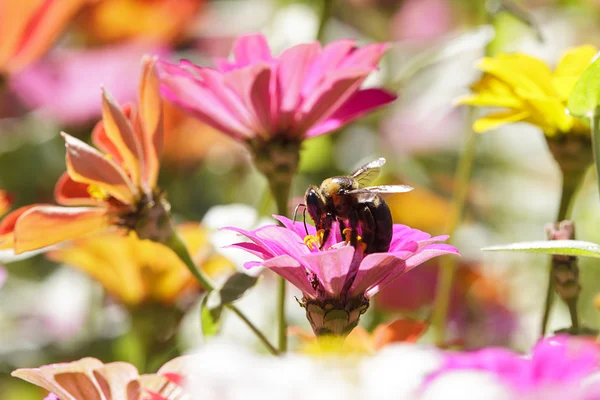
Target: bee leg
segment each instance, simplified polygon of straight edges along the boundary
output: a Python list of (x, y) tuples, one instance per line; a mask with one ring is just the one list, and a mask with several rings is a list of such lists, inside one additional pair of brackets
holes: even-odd
[(377, 224), (369, 206), (365, 205), (357, 210), (358, 218), (361, 222), (361, 243), (365, 246), (364, 251), (366, 253), (370, 253), (374, 252), (374, 243), (376, 238)]
[(322, 222), (322, 227), (321, 231), (323, 232), (321, 239), (321, 242), (318, 249), (322, 250), (329, 237), (331, 230), (333, 219), (328, 213), (323, 219)]

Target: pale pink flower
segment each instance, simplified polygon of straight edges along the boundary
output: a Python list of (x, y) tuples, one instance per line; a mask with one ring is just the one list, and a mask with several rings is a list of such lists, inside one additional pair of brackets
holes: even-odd
[(274, 137), (282, 137), (300, 140), (333, 131), (373, 110), (394, 100), (395, 95), (380, 89), (360, 89), (361, 85), (370, 73), (377, 69), (377, 64), (387, 48), (387, 44), (372, 44), (358, 48), (353, 40), (336, 41), (322, 48), (319, 42), (302, 44), (289, 48), (278, 56), (273, 56), (263, 35), (250, 35), (238, 38), (233, 47), (234, 60), (230, 62), (222, 59), (216, 60), (216, 69), (197, 66), (186, 60), (182, 60), (179, 65), (162, 62), (162, 91), (165, 96), (206, 123), (236, 139), (245, 140), (259, 139), (268, 140)]
[(349, 333), (356, 325), (360, 316), (368, 307), (370, 298), (397, 278), (429, 259), (446, 254), (459, 254), (454, 247), (439, 242), (446, 240), (448, 236), (432, 237), (427, 233), (399, 224), (394, 225), (392, 241), (388, 252), (365, 255), (360, 248), (356, 249), (343, 241), (338, 230), (334, 227), (332, 234), (322, 250), (306, 239), (316, 236), (315, 227), (307, 226), (308, 236), (302, 223), (295, 223), (284, 217), (277, 217), (284, 227), (273, 225), (262, 227), (253, 231), (247, 231), (237, 228), (226, 228), (246, 236), (251, 242), (237, 243), (231, 246), (245, 250), (259, 257), (262, 261), (249, 261), (245, 267), (265, 266), (281, 276), (302, 291), (303, 295), (301, 305), (306, 308), (307, 316), (316, 334), (331, 334), (340, 335)]
[(146, 54), (164, 55), (168, 52), (165, 48), (140, 42), (130, 42), (125, 44), (113, 45), (97, 49), (77, 50), (56, 50), (40, 61), (11, 76), (9, 86), (27, 107), (38, 110), (42, 114), (55, 120), (64, 125), (70, 125), (94, 122), (101, 115), (102, 105), (97, 89), (102, 86), (111, 93), (118, 103), (133, 102), (136, 98), (139, 79), (141, 75), (140, 59)]

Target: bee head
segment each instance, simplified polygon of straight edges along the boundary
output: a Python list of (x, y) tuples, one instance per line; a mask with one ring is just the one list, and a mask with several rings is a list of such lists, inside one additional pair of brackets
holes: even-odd
[(305, 200), (306, 208), (312, 220), (318, 225), (323, 215), (326, 214), (326, 208), (325, 201), (322, 196), (319, 190), (316, 186), (310, 185), (305, 194)]

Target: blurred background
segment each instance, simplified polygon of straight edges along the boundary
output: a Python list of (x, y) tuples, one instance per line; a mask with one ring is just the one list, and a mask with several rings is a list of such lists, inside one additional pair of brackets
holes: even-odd
[[(456, 164), (473, 116), (465, 107), (453, 107), (453, 99), (469, 91), (469, 85), (479, 77), (474, 65), (489, 47), (497, 51), (524, 51), (554, 65), (566, 47), (587, 43), (600, 45), (600, 0), (522, 0), (516, 4), (535, 21), (539, 32), (502, 10), (489, 18), (484, 0), (101, 0), (82, 6), (52, 49), (42, 59), (7, 77), (0, 95), (0, 188), (13, 198), (13, 207), (38, 202), (53, 202), (53, 186), (64, 170), (64, 143), (58, 134), (62, 130), (87, 141), (100, 115), (101, 84), (122, 103), (136, 100), (141, 55), (154, 53), (172, 61), (184, 58), (209, 66), (213, 57), (227, 57), (235, 36), (262, 31), (276, 53), (292, 45), (320, 38), (325, 43), (350, 36), (360, 42), (389, 41), (392, 47), (368, 83), (398, 92), (398, 101), (336, 133), (305, 141), (299, 173), (293, 183), (293, 204), (300, 203), (306, 187), (334, 175), (346, 174), (361, 163), (382, 156), (388, 158), (380, 183), (407, 183), (417, 188), (411, 193), (387, 198), (395, 221), (435, 234), (443, 234), (449, 213)], [(143, 372), (156, 370), (163, 362), (201, 343), (198, 300), (199, 292), (185, 269), (162, 248), (127, 237), (107, 235), (90, 242), (83, 240), (26, 260), (5, 263), (0, 274), (0, 392), (2, 400), (41, 399), (45, 394), (32, 386), (9, 376), (11, 370), (91, 356), (107, 361), (130, 361)], [(452, 239), (462, 254), (453, 291), (449, 322), (450, 341), (468, 349), (494, 345), (526, 349), (537, 339), (547, 280), (548, 256), (480, 252), (482, 246), (520, 241), (545, 239), (544, 224), (556, 218), (561, 178), (540, 131), (527, 125), (513, 125), (479, 136), (465, 219)], [(235, 237), (215, 230), (228, 224), (250, 229), (269, 222), (275, 209), (265, 180), (252, 166), (249, 154), (238, 143), (181, 113), (174, 105), (165, 104), (166, 135), (160, 186), (166, 190), (174, 212), (198, 263), (216, 278), (242, 266), (244, 254), (220, 248), (235, 241)], [(429, 319), (436, 287), (438, 266), (434, 261), (411, 272), (378, 296), (361, 322), (368, 329), (397, 316)], [(589, 171), (572, 210), (579, 239), (600, 243), (600, 205), (593, 172)], [(240, 307), (274, 338), (275, 279), (269, 275), (240, 302)], [(583, 289), (579, 309), (585, 325), (600, 329), (600, 314), (593, 306), (593, 298), (600, 289), (600, 268), (594, 258), (580, 261)], [(222, 333), (262, 350), (243, 324), (226, 318)], [(567, 307), (557, 300), (550, 321), (550, 331), (569, 325)], [(293, 299), (293, 289), (288, 304), (291, 323), (309, 329), (302, 310)]]

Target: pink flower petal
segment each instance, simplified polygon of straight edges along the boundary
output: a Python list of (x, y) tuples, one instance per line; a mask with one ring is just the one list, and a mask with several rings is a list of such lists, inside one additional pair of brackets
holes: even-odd
[(285, 51), (281, 54), (277, 68), (277, 92), (279, 104), (277, 118), (278, 128), (283, 131), (288, 131), (292, 126), (293, 122), (293, 117), (299, 106), (301, 101), (301, 92), (305, 77), (311, 64), (317, 55), (320, 47), (319, 42), (297, 45)]
[(385, 43), (374, 43), (356, 49), (343, 60), (340, 66), (347, 68), (354, 67), (375, 69), (382, 57), (389, 47), (389, 45)]
[(354, 248), (351, 246), (345, 246), (339, 248), (325, 251), (308, 254), (303, 256), (302, 259), (308, 267), (310, 271), (316, 274), (328, 295), (335, 298), (339, 296), (345, 284), (354, 255)]
[(448, 254), (460, 255), (457, 249), (450, 245), (446, 244), (431, 244), (424, 248), (414, 255), (410, 257), (406, 260), (407, 272), (411, 269), (435, 257), (436, 257)]
[(359, 118), (377, 108), (396, 100), (396, 95), (380, 89), (366, 89), (360, 90), (353, 94), (343, 105), (327, 118), (313, 127), (307, 132), (306, 137), (312, 137), (336, 130), (350, 122)]
[(312, 64), (309, 69), (303, 85), (302, 92), (302, 97), (308, 97), (313, 90), (315, 90), (329, 72), (336, 70), (344, 58), (350, 53), (354, 46), (355, 42), (354, 40), (340, 40), (327, 45), (321, 52)]
[(331, 74), (325, 82), (306, 99), (303, 102), (300, 108), (296, 111), (295, 120), (297, 125), (296, 130), (299, 132), (307, 132), (311, 127), (332, 115), (358, 88), (370, 71), (363, 69), (357, 69)]
[(303, 292), (314, 298), (316, 294), (309, 281), (306, 268), (299, 263), (299, 261), (294, 258), (287, 255), (283, 255), (278, 257), (270, 259), (262, 264), (265, 267), (270, 269), (291, 283)]
[(393, 254), (387, 253), (374, 253), (366, 256), (360, 264), (357, 274), (351, 287), (349, 293), (350, 298), (364, 294), (369, 298), (379, 291), (378, 285), (393, 273), (398, 276), (403, 273), (406, 266), (404, 261)]
[[(284, 225), (288, 229), (294, 232), (302, 239), (307, 235), (305, 229), (303, 221), (293, 221), (283, 216), (273, 215), (273, 217)], [(306, 227), (308, 231), (308, 235), (314, 236), (316, 233), (316, 228), (307, 222)]]
[(256, 34), (254, 35), (247, 35), (239, 37), (235, 42), (233, 46), (233, 53), (235, 57), (236, 64), (239, 66), (244, 66), (263, 61), (269, 62), (273, 59), (266, 38), (260, 34)]

